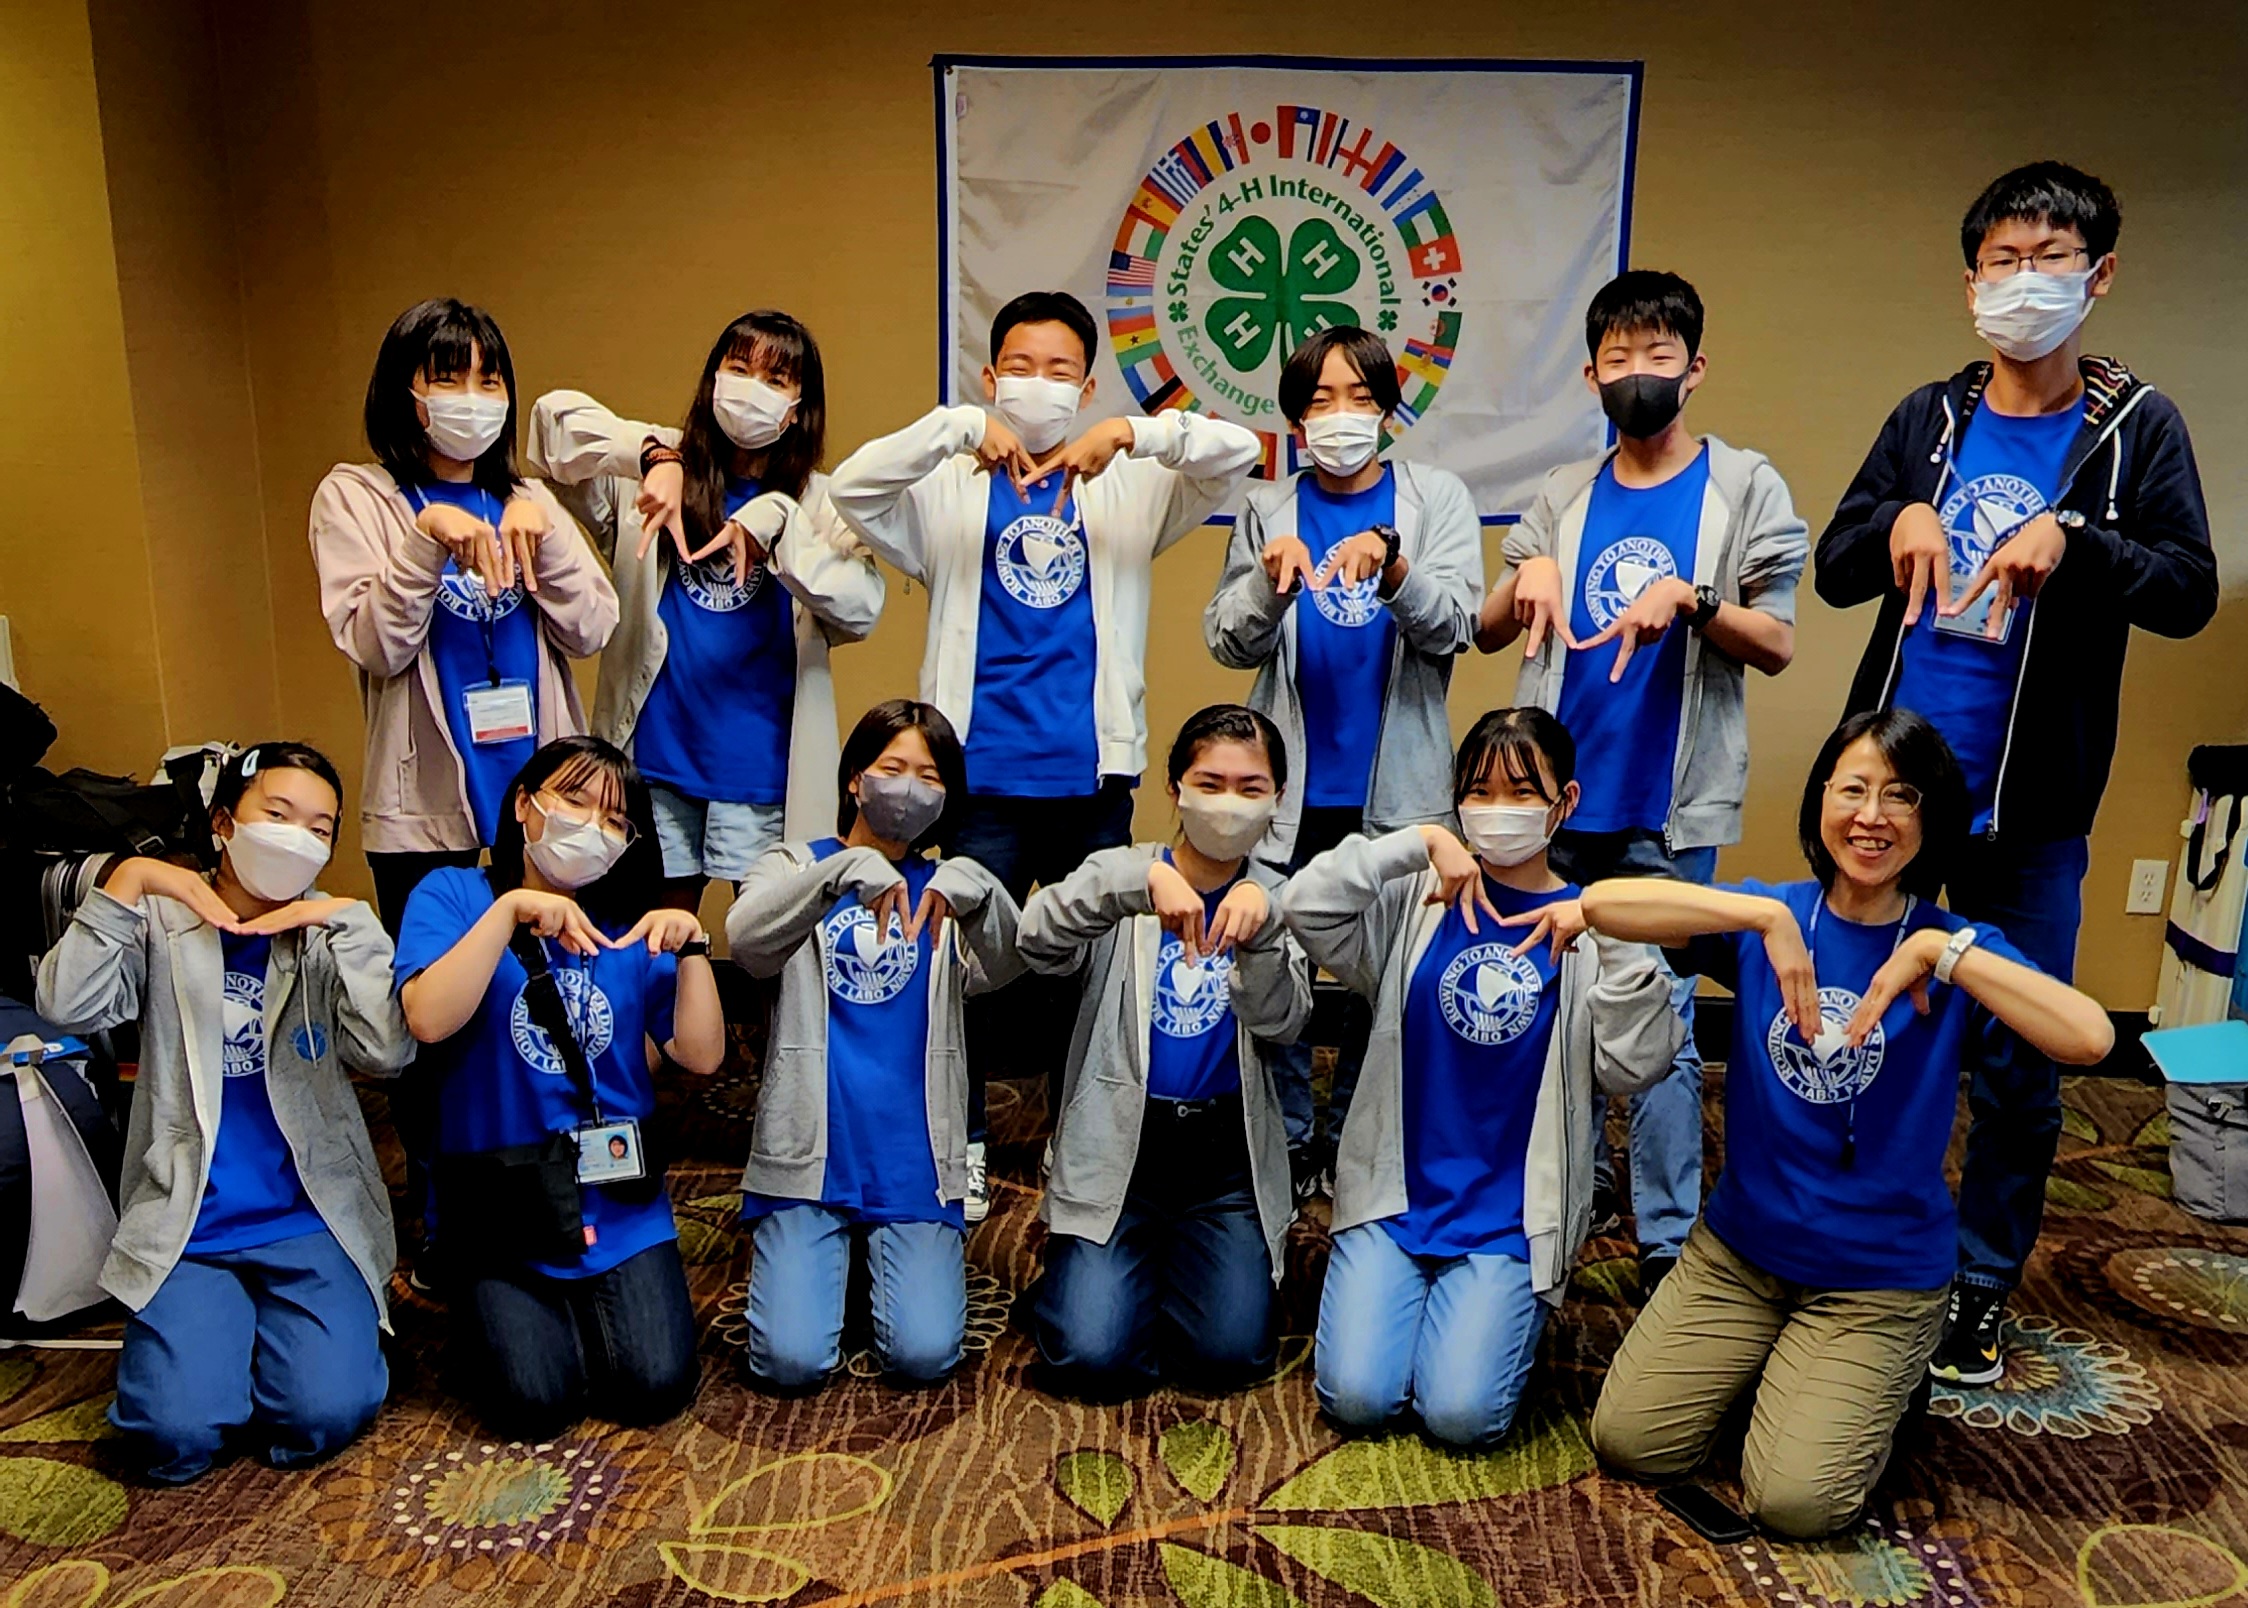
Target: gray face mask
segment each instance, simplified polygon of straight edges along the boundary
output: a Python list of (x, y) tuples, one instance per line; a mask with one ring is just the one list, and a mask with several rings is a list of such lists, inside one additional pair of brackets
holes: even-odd
[(867, 772), (858, 777), (858, 807), (871, 832), (888, 841), (912, 844), (935, 825), (945, 809), (946, 791), (911, 774), (883, 775)]

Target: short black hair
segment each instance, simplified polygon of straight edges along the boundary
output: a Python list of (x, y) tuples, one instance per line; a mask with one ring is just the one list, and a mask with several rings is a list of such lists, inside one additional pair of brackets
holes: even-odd
[(1086, 369), (1090, 374), (1097, 338), (1096, 327), (1092, 316), (1082, 302), (1066, 291), (1033, 291), (1018, 295), (1003, 306), (993, 320), (990, 336), (990, 356), (994, 365), (998, 361), (1006, 335), (1018, 325), (1048, 322), (1060, 322), (1079, 337), (1083, 351)]
[[(1465, 737), (1456, 754), (1453, 781), (1453, 799), (1455, 807), (1495, 763), (1508, 780), (1529, 785), (1550, 803), (1574, 778), (1576, 751), (1574, 739), (1560, 720), (1543, 708), (1524, 706), (1492, 710), (1481, 716)], [(1557, 791), (1549, 794), (1539, 767), (1541, 757)]]
[(1922, 716), (1906, 708), (1863, 711), (1844, 720), (1823, 744), (1807, 779), (1799, 810), (1799, 845), (1820, 887), (1830, 889), (1839, 870), (1824, 844), (1821, 830), (1826, 790), (1844, 752), (1862, 738), (1871, 738), (1899, 779), (1920, 792), (1921, 847), (1898, 881), (1904, 892), (1932, 901), (1941, 891), (1968, 836), (1972, 813), (1965, 780), (1955, 755), (1939, 731)]
[(1325, 328), (1296, 348), (1285, 363), (1278, 383), (1277, 402), (1290, 424), (1300, 424), (1311, 403), (1329, 353), (1339, 349), (1370, 391), (1385, 417), (1401, 404), (1401, 392), (1393, 356), (1382, 338), (1357, 326), (1336, 325)]
[(472, 479), (477, 486), (503, 502), (515, 492), (520, 481), (515, 458), (518, 411), (517, 387), (508, 346), (494, 319), (485, 310), (449, 297), (420, 301), (400, 315), (383, 338), (365, 396), (363, 421), (366, 438), (380, 463), (401, 488), (429, 483), (434, 478), (427, 462), (428, 437), (416, 411), (411, 383), (423, 375), (440, 381), (468, 374), (473, 363), (480, 375), (498, 377), (508, 394), (507, 418), (499, 439), (475, 462)]
[(1613, 333), (1667, 332), (1685, 344), (1689, 361), (1698, 353), (1704, 329), (1704, 305), (1692, 284), (1675, 273), (1634, 268), (1616, 276), (1596, 293), (1585, 314), (1588, 354), (1596, 361), (1602, 342)]
[(611, 779), (623, 797), (624, 813), (635, 829), (634, 841), (605, 875), (570, 895), (597, 922), (621, 926), (637, 922), (658, 904), (662, 885), (662, 861), (648, 785), (630, 757), (608, 742), (586, 734), (556, 739), (537, 750), (511, 781), (502, 803), (491, 849), (487, 876), (496, 893), (508, 892), (523, 885), (524, 828), (515, 816), (515, 802), (552, 786), (565, 793), (600, 775)]
[(850, 791), (850, 783), (875, 763), (896, 736), (907, 730), (918, 730), (929, 748), (945, 792), (945, 806), (937, 821), (911, 846), (918, 848), (943, 839), (965, 805), (968, 790), (963, 747), (951, 722), (933, 703), (897, 697), (875, 705), (864, 714), (843, 745), (838, 772), (838, 836), (849, 834), (858, 816), (858, 806)]
[(1286, 789), (1288, 760), (1283, 737), (1276, 724), (1264, 714), (1241, 704), (1223, 703), (1204, 707), (1190, 716), (1181, 728), (1168, 753), (1167, 774), (1170, 787), (1176, 789), (1205, 746), (1222, 740), (1260, 747), (1268, 760), (1276, 793)]
[(1961, 245), (1967, 267), (1976, 268), (1981, 248), (1992, 228), (2006, 221), (2044, 222), (2055, 229), (2074, 228), (2083, 236), (2091, 263), (2096, 263), (2113, 250), (2121, 229), (2120, 204), (2111, 189), (2100, 179), (2068, 164), (2048, 159), (2018, 167), (1993, 180), (1968, 208), (1961, 225)]
[(271, 741), (252, 745), (233, 755), (221, 768), (210, 802), (211, 809), (233, 813), (251, 780), (256, 775), (275, 768), (304, 770), (322, 780), (336, 794), (340, 814), (344, 794), (338, 773), (332, 762), (312, 745), (294, 741)]

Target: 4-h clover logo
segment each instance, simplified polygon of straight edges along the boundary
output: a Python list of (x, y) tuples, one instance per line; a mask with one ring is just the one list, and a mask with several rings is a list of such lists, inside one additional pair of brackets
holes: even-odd
[(1282, 361), (1294, 348), (1331, 326), (1360, 324), (1359, 316), (1349, 304), (1332, 298), (1352, 289), (1361, 274), (1360, 257), (1323, 217), (1297, 222), (1283, 250), (1279, 229), (1267, 217), (1253, 214), (1242, 219), (1219, 243), (1211, 259), (1210, 275), (1220, 288), (1234, 293), (1213, 301), (1203, 322), (1220, 355), (1238, 372), (1247, 373), (1263, 366), (1277, 343)]

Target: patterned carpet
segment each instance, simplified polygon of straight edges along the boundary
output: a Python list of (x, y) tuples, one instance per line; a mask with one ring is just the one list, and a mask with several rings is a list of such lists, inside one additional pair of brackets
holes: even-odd
[[(1706, 1545), (1639, 1491), (1596, 1474), (1582, 1428), (1604, 1364), (1635, 1309), (1636, 1274), (1623, 1239), (1591, 1246), (1562, 1320), (1548, 1327), (1527, 1421), (1497, 1454), (1456, 1458), (1407, 1436), (1345, 1442), (1316, 1418), (1306, 1362), (1322, 1232), (1300, 1223), (1292, 1250), (1287, 1343), (1270, 1382), (1226, 1399), (1164, 1392), (1127, 1407), (1095, 1408), (1049, 1399), (1021, 1383), (1029, 1351), (1008, 1310), (1035, 1267), (1034, 1194), (1040, 1110), (998, 1088), (998, 1208), (971, 1244), (973, 1355), (947, 1385), (911, 1395), (856, 1376), (809, 1400), (773, 1401), (736, 1382), (744, 1253), (731, 1224), (731, 1166), (683, 1167), (674, 1182), (696, 1301), (707, 1316), (704, 1389), (687, 1417), (653, 1434), (590, 1425), (549, 1445), (497, 1443), (439, 1389), (442, 1314), (417, 1298), (400, 1300), (392, 1397), (371, 1435), (329, 1466), (289, 1476), (236, 1460), (187, 1491), (155, 1491), (119, 1478), (103, 1422), (114, 1358), (98, 1351), (0, 1351), (0, 1608), (316, 1608), (493, 1600), (551, 1608), (689, 1608), (714, 1602), (1236, 1608), (1470, 1608), (1669, 1604), (2248, 1608), (2248, 1236), (2199, 1224), (2169, 1204), (2159, 1093), (2126, 1082), (2073, 1081), (2045, 1241), (2016, 1309), (2003, 1388), (1937, 1395), (1859, 1534), (1826, 1546)], [(723, 1076), (688, 1100), (682, 1129), (708, 1154), (739, 1154), (748, 1088)]]

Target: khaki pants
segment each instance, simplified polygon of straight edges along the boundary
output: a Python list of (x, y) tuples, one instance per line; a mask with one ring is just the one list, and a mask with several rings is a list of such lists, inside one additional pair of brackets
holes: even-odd
[(1626, 1476), (1657, 1481), (1683, 1477), (1701, 1462), (1730, 1403), (1761, 1374), (1743, 1454), (1744, 1490), (1751, 1515), (1770, 1530), (1800, 1539), (1826, 1535), (1853, 1523), (1887, 1462), (1896, 1428), (1940, 1338), (1950, 1290), (1823, 1290), (1775, 1278), (1738, 1255), (1703, 1223), (1696, 1223), (1681, 1258), (1629, 1331), (1610, 1369), (1592, 1420), (1593, 1445), (1604, 1462)]

